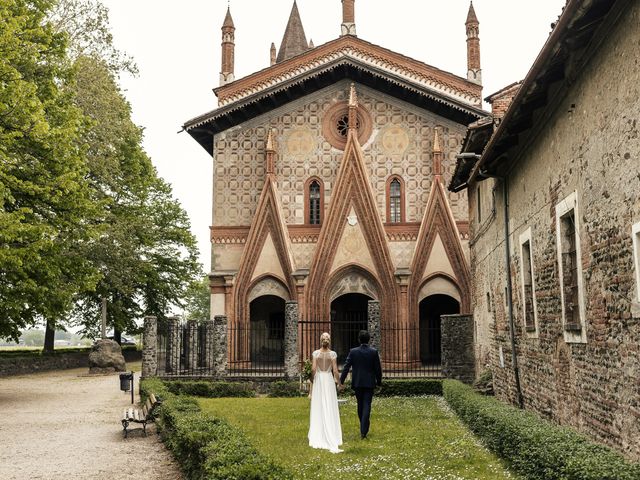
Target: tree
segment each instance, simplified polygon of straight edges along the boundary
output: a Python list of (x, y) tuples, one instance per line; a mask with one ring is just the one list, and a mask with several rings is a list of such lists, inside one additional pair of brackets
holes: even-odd
[(76, 292), (93, 288), (97, 279), (96, 270), (81, 254), (96, 233), (93, 220), (97, 214), (87, 180), (83, 146), (79, 140), (84, 126), (84, 118), (73, 103), (70, 88), (73, 77), (65, 55), (65, 36), (56, 32), (44, 18), (52, 3), (46, 0), (0, 0), (0, 310), (2, 314), (0, 325), (0, 337), (19, 338), (20, 329), (33, 325), (40, 318), (58, 320), (69, 310)]
[(211, 296), (208, 276), (205, 276), (200, 279), (191, 283), (188, 287), (185, 296), (185, 310), (186, 318), (190, 320), (199, 320), (210, 319), (210, 300)]
[(90, 181), (94, 189), (95, 201), (107, 204), (107, 212), (103, 222), (104, 232), (85, 253), (102, 275), (96, 287), (81, 293), (76, 311), (79, 322), (88, 336), (97, 336), (100, 323), (100, 306), (102, 298), (108, 299), (108, 322), (113, 328), (116, 341), (124, 330), (133, 334), (138, 330), (135, 320), (144, 315), (165, 316), (172, 306), (181, 304), (187, 285), (200, 273), (195, 239), (191, 233), (187, 215), (172, 195), (170, 186), (159, 177), (149, 158), (142, 148), (142, 130), (132, 122), (130, 106), (121, 94), (113, 74), (106, 63), (94, 57), (80, 56), (76, 62), (77, 80), (76, 103), (93, 123), (85, 137)]

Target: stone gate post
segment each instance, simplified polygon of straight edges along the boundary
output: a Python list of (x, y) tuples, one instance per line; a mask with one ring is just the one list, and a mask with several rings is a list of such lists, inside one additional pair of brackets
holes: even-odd
[(228, 358), (227, 349), (228, 321), (226, 316), (214, 316), (214, 349), (215, 353), (214, 368), (215, 376), (221, 378), (226, 376), (227, 364)]
[(158, 368), (157, 359), (157, 317), (153, 316), (148, 316), (144, 318), (143, 341), (142, 364), (142, 371), (141, 375), (143, 378), (156, 376)]
[(181, 337), (181, 325), (179, 317), (168, 318), (168, 350), (169, 360), (168, 364), (173, 375), (179, 374), (180, 370)]
[[(370, 346), (377, 349), (380, 353), (380, 348), (381, 344), (380, 339), (380, 302), (375, 300), (368, 300), (368, 330), (371, 336), (370, 341)], [(379, 355), (382, 356), (382, 353)]]
[(188, 354), (187, 361), (188, 363), (187, 368), (192, 371), (197, 368), (198, 358), (198, 322), (195, 320), (188, 320), (187, 323), (187, 336)]
[(202, 367), (206, 370), (206, 374), (210, 374), (215, 364), (215, 336), (214, 321), (208, 320), (203, 322), (203, 327), (205, 332), (204, 336), (203, 355), (203, 362)]
[(473, 315), (441, 315), (441, 342), (442, 364), (442, 374), (447, 378), (457, 379), (466, 383), (472, 383), (475, 378), (474, 332)]
[(287, 301), (285, 305), (285, 320), (284, 343), (284, 362), (285, 376), (289, 379), (295, 379), (299, 374), (298, 341), (298, 326), (299, 306), (297, 301)]

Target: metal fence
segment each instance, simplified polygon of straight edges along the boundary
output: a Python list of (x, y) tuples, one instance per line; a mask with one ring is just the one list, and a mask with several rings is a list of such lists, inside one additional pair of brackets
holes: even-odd
[[(441, 355), (440, 344), (441, 340), (440, 327), (439, 323), (426, 325), (422, 329), (418, 328), (401, 326), (381, 326), (379, 339), (372, 339), (372, 345), (379, 349), (383, 367), (383, 378), (420, 378), (429, 377), (436, 378), (441, 376)], [(338, 360), (338, 365), (341, 370), (350, 349), (359, 346), (358, 334), (360, 330), (367, 329), (367, 317), (366, 312), (359, 313), (348, 319), (325, 321), (299, 321), (299, 345), (301, 369), (306, 361), (310, 361), (313, 351), (320, 348), (320, 337), (323, 332), (330, 333), (332, 341), (331, 349), (337, 352)]]
[(267, 321), (252, 321), (244, 325), (228, 325), (228, 360), (227, 375), (236, 378), (254, 377), (269, 378), (278, 378), (284, 376), (284, 319), (271, 319)]

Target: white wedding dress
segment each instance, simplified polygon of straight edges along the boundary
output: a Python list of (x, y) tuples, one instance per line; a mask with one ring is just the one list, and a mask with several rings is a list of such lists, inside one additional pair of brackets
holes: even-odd
[(316, 363), (316, 371), (313, 381), (310, 412), (310, 425), (308, 435), (309, 445), (314, 448), (326, 449), (335, 454), (343, 451), (338, 448), (342, 443), (342, 436), (340, 418), (338, 407), (336, 387), (332, 370), (333, 361), (338, 357), (335, 351), (322, 352), (317, 350), (313, 352), (313, 357)]

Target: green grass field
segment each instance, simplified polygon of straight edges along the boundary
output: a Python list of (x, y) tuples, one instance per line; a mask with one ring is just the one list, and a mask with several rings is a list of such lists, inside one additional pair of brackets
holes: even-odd
[(257, 448), (291, 470), (301, 479), (387, 479), (456, 480), (460, 479), (487, 480), (513, 479), (517, 477), (507, 471), (499, 460), (480, 445), (475, 438), (449, 410), (442, 397), (374, 398), (369, 438), (360, 440), (355, 401), (352, 397), (341, 409), (344, 453), (336, 454), (310, 448), (307, 441), (309, 402), (307, 398), (200, 399), (203, 410), (224, 418), (242, 429)]

